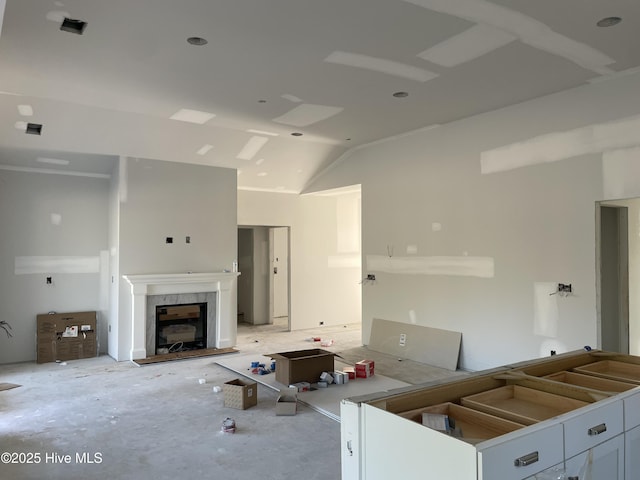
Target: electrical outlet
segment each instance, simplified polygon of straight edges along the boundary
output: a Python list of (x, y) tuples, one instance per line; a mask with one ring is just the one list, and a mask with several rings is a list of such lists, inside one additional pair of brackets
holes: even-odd
[(319, 324), (321, 326), (325, 325), (324, 324), (324, 321), (320, 321)]
[(375, 274), (368, 274), (367, 276), (367, 280), (370, 281), (375, 281), (376, 279), (376, 278)]
[(165, 241), (167, 245), (168, 244), (172, 244), (173, 242), (173, 237), (166, 237)]
[(567, 284), (559, 283), (558, 286), (558, 292), (563, 293), (571, 293), (572, 291), (572, 286), (571, 284)]
[(403, 347), (406, 346), (406, 334), (402, 333), (404, 334), (400, 334), (399, 346)]
[(52, 277), (48, 276), (50, 277), (46, 277), (46, 284), (51, 285), (52, 283)]

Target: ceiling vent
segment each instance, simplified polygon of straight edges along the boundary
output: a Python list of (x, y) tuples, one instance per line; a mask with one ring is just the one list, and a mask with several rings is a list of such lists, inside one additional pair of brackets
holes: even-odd
[(80, 20), (72, 19), (65, 17), (60, 27), (60, 30), (75, 34), (82, 35), (88, 23)]
[(27, 126), (25, 132), (26, 134), (37, 135), (41, 135), (43, 125), (41, 124), (31, 123), (27, 123)]

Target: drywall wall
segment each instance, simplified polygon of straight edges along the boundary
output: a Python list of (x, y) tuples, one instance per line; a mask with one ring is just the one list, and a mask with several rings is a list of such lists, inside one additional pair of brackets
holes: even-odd
[[(120, 157), (114, 168), (109, 184), (109, 202), (108, 219), (109, 231), (108, 256), (109, 270), (108, 274), (109, 296), (109, 306), (106, 317), (107, 322), (108, 354), (113, 358), (117, 358), (118, 354), (119, 337), (118, 320), (120, 275), (119, 277), (119, 242), (120, 204), (121, 196), (126, 197), (126, 189), (120, 190), (120, 175), (121, 173), (120, 164), (126, 162), (125, 157)], [(122, 168), (122, 172), (127, 171)], [(124, 181), (121, 184), (126, 185)]]
[[(120, 163), (119, 248), (119, 273), (120, 277), (118, 324), (118, 360), (130, 359), (131, 341), (131, 318), (130, 289), (128, 283), (121, 280), (121, 275), (134, 274), (206, 272), (219, 272), (225, 269), (231, 270), (233, 262), (237, 259), (237, 214), (236, 201), (237, 177), (236, 170), (144, 159), (128, 158)], [(173, 244), (166, 243), (166, 237), (173, 237)], [(185, 240), (190, 236), (190, 244)]]
[[(358, 183), (362, 185), (362, 234), (363, 262), (368, 255), (399, 257), (481, 257), (493, 259), (494, 276), (485, 278), (442, 272), (436, 275), (378, 274), (376, 282), (363, 285), (363, 342), (367, 344), (372, 318), (381, 318), (462, 332), (461, 367), (476, 370), (549, 354), (552, 349), (560, 352), (597, 344), (597, 326), (595, 304), (595, 225), (594, 202), (603, 198), (604, 178), (609, 186), (622, 185), (619, 191), (630, 192), (639, 181), (624, 176), (630, 165), (603, 165), (602, 153), (595, 152), (483, 175), (481, 171), (481, 153), (546, 135), (593, 125), (602, 125), (640, 114), (640, 76), (635, 74), (596, 83), (427, 130), (354, 149), (304, 191), (311, 192)], [(557, 299), (557, 329), (550, 329), (556, 336), (534, 335), (536, 285), (547, 282), (573, 284), (574, 295)], [(615, 128), (604, 130), (608, 135), (616, 135)], [(569, 147), (567, 153), (581, 150)], [(363, 264), (363, 274), (370, 273)]]
[[(98, 311), (98, 337), (101, 352), (106, 351), (107, 340), (106, 299), (108, 290), (101, 280), (101, 276), (109, 267), (103, 263), (104, 253), (108, 248), (108, 209), (109, 181), (105, 179), (0, 170), (0, 223), (1, 227), (0, 254), (0, 319), (10, 323), (13, 337), (9, 338), (0, 329), (0, 364), (35, 360), (36, 315), (47, 312)], [(21, 258), (29, 264), (31, 273), (16, 267)], [(45, 283), (48, 276), (52, 278), (52, 284)]]
[[(322, 321), (325, 325), (336, 325), (361, 322), (361, 301), (359, 253), (359, 220), (355, 226), (349, 222), (339, 227), (345, 214), (342, 205), (346, 197), (336, 196), (308, 196), (239, 190), (238, 195), (238, 223), (244, 225), (290, 226), (291, 307), (290, 318), (292, 330), (318, 327)], [(352, 194), (353, 200), (345, 203), (359, 208), (359, 193)], [(357, 236), (358, 242), (345, 240), (344, 235)], [(346, 252), (344, 245), (349, 245), (358, 250)], [(339, 257), (344, 261), (335, 261)]]

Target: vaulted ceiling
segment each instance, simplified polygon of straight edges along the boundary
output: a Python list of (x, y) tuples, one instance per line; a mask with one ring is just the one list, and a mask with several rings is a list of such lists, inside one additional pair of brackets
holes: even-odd
[[(640, 65), (640, 2), (633, 0), (250, 0), (0, 0), (5, 6), (0, 42), (0, 167), (60, 169), (107, 174), (113, 158), (120, 155), (237, 168), (239, 188), (299, 192), (312, 177), (352, 148), (405, 132), (441, 124), (623, 73)], [(65, 18), (86, 22), (81, 34), (60, 29)], [(606, 17), (620, 17), (622, 22), (609, 28), (596, 25)], [(40, 135), (25, 134), (26, 124), (42, 124)], [(204, 39), (205, 45), (189, 44), (189, 37)], [(66, 21), (74, 28), (82, 29), (82, 24)]]

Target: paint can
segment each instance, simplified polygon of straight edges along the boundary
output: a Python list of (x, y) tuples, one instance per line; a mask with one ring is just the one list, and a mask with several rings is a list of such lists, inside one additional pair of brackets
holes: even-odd
[(274, 359), (271, 363), (270, 367), (271, 371), (275, 371), (276, 369), (276, 362)]
[(260, 366), (260, 362), (256, 361), (252, 361), (254, 362), (251, 362), (251, 368), (258, 368)]
[(234, 420), (230, 418), (226, 418), (222, 423), (222, 432), (225, 433), (235, 433), (236, 427), (235, 421)]

